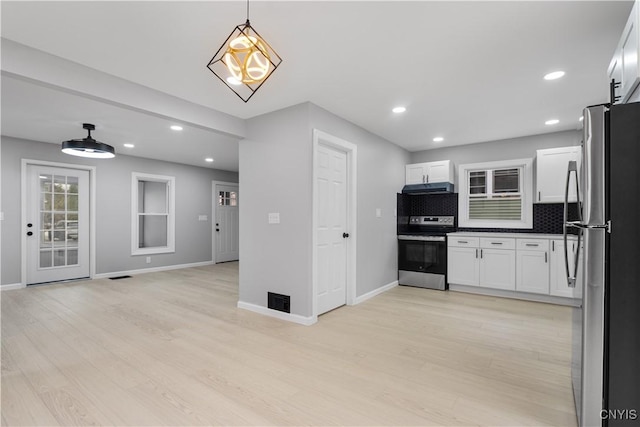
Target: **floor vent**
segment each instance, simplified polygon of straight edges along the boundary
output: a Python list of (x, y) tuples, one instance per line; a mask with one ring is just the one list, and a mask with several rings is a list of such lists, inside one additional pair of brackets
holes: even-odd
[(288, 313), (290, 313), (290, 295), (285, 295), (268, 292), (268, 308), (271, 309)]
[(112, 280), (116, 280), (129, 278), (133, 277), (129, 275), (124, 275), (122, 276), (111, 277), (108, 279)]

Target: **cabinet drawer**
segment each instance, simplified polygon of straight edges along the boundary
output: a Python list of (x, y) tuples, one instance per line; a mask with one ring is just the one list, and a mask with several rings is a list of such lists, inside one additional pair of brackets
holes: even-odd
[(455, 247), (473, 247), (477, 248), (479, 245), (479, 238), (475, 237), (454, 237), (448, 236), (448, 246)]
[(511, 238), (480, 238), (480, 248), (503, 249), (511, 249), (511, 250), (515, 249), (515, 239)]
[(545, 251), (549, 251), (549, 240), (543, 239), (522, 239), (518, 238), (517, 241), (516, 246), (518, 250), (528, 250)]

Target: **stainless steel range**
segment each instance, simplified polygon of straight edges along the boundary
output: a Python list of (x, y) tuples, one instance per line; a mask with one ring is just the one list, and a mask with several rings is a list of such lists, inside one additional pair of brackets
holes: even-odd
[(398, 224), (398, 277), (400, 285), (414, 286), (433, 289), (444, 290), (449, 289), (446, 278), (447, 266), (447, 252), (446, 233), (456, 231), (455, 216), (410, 216), (405, 224)]

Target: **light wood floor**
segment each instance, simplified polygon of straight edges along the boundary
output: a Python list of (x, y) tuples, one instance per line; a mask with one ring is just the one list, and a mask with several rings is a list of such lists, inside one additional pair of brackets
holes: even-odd
[(237, 262), (213, 266), (139, 275), (116, 281), (106, 279), (2, 292), (2, 425), (444, 425), (575, 426), (570, 377), (570, 308), (458, 293), (398, 287), (357, 306), (340, 308), (321, 317), (316, 325), (305, 327), (237, 309)]

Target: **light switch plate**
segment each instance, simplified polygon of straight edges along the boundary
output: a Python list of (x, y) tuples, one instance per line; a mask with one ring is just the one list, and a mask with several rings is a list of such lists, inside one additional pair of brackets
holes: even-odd
[(271, 224), (279, 224), (280, 222), (280, 214), (278, 213), (269, 213), (268, 216), (268, 223)]
[(0, 221), (3, 221), (4, 219), (4, 212), (0, 212)]
[(376, 208), (376, 216), (377, 218), (381, 218), (382, 214), (381, 208)]
[(208, 216), (206, 215), (199, 215), (198, 218), (199, 221), (206, 221), (208, 220)]

